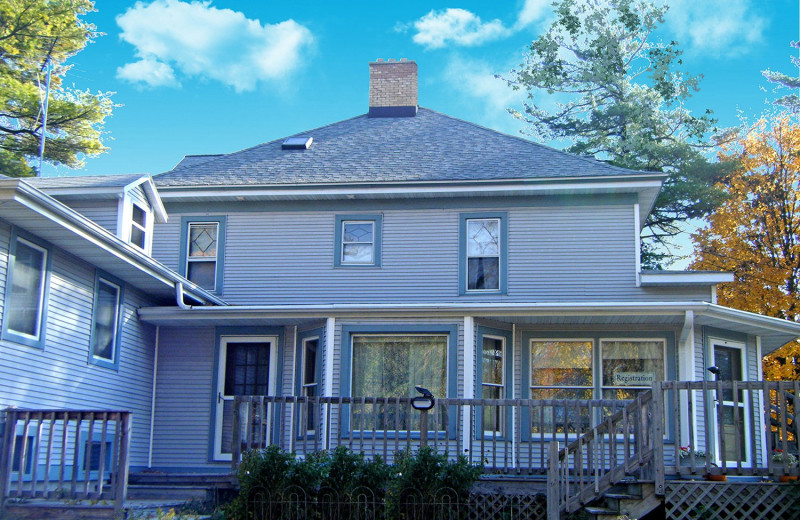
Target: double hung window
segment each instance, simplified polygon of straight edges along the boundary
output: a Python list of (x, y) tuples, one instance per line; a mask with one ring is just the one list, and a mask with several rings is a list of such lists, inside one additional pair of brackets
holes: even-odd
[(132, 202), (131, 209), (131, 216), (129, 234), (129, 242), (141, 249), (146, 251), (149, 238), (149, 233), (150, 229), (149, 224), (150, 217), (149, 212), (137, 204)]
[(4, 338), (21, 343), (41, 348), (43, 344), (43, 333), (46, 309), (47, 275), (49, 256), (48, 249), (15, 234), (12, 238), (10, 268), (7, 282), (5, 306), (6, 312), (3, 334)]
[(122, 303), (122, 282), (113, 281), (108, 277), (98, 275), (96, 278), (90, 356), (91, 363), (111, 368), (117, 368), (118, 364), (120, 333), (120, 322)]
[(502, 294), (506, 293), (507, 265), (506, 253), (507, 227), (507, 218), (505, 213), (490, 213), (486, 214), (461, 214), (460, 249), (460, 294)]
[(181, 232), (181, 261), (183, 272), (186, 278), (204, 289), (221, 294), (223, 286), (223, 267), (226, 217), (183, 217)]
[(188, 224), (188, 237), (186, 265), (186, 278), (204, 288), (212, 291), (216, 289), (216, 271), (218, 247), (219, 222), (194, 222)]
[(379, 267), (381, 263), (381, 239), (382, 215), (336, 215), (335, 242), (336, 246), (334, 263), (335, 267)]

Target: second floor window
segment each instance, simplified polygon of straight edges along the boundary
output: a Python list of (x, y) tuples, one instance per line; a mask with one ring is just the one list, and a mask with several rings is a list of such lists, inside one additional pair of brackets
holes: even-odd
[(135, 203), (132, 205), (132, 209), (129, 236), (129, 242), (143, 250), (147, 250), (149, 215), (147, 211)]
[(119, 329), (122, 299), (122, 283), (115, 283), (108, 279), (98, 276), (96, 281), (95, 292), (90, 362), (111, 368), (116, 368), (118, 364), (119, 342), (120, 338)]
[(381, 239), (382, 215), (368, 215), (359, 214), (355, 215), (337, 215), (336, 218), (334, 267), (379, 267), (381, 263)]
[(219, 222), (197, 222), (188, 224), (188, 234), (186, 278), (204, 288), (212, 291), (216, 289), (216, 275), (218, 248)]

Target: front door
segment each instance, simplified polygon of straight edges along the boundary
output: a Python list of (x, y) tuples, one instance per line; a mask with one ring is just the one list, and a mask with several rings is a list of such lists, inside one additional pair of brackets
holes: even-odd
[[(220, 344), (217, 381), (216, 416), (214, 446), (214, 460), (230, 460), (233, 428), (233, 398), (238, 395), (275, 395), (277, 378), (277, 350), (275, 337), (253, 336), (222, 336)], [(266, 433), (269, 437), (269, 421), (265, 421)]]
[[(736, 465), (737, 459), (742, 461), (743, 465), (750, 465), (750, 438), (751, 433), (747, 391), (738, 390), (735, 395), (732, 390), (724, 390), (715, 395), (714, 405), (715, 443), (720, 445), (720, 432), (725, 441), (724, 456), (727, 466)], [(745, 381), (745, 355), (744, 344), (720, 340), (712, 343), (712, 364), (720, 369), (719, 381)], [(721, 463), (720, 450), (717, 450), (717, 463)], [(722, 424), (718, 423), (721, 414)]]

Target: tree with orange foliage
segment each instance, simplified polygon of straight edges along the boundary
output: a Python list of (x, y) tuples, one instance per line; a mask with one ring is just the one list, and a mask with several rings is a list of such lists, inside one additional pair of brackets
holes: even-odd
[[(800, 181), (800, 125), (791, 122), (787, 116), (770, 120), (761, 120), (744, 136), (726, 146), (719, 159), (732, 162), (737, 166), (719, 185), (728, 193), (728, 198), (708, 220), (708, 225), (693, 235), (696, 258), (690, 268), (697, 270), (720, 270), (734, 272), (735, 282), (718, 286), (718, 301), (722, 305), (794, 321), (800, 321)], [(791, 342), (764, 358), (764, 379), (800, 379), (800, 342)]]

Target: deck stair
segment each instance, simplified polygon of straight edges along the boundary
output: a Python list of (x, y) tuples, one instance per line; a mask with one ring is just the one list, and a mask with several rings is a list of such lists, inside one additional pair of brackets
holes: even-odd
[(662, 504), (662, 499), (655, 494), (655, 487), (652, 482), (629, 481), (615, 485), (606, 493), (583, 508), (591, 520), (616, 519), (624, 514), (629, 518), (642, 518)]

